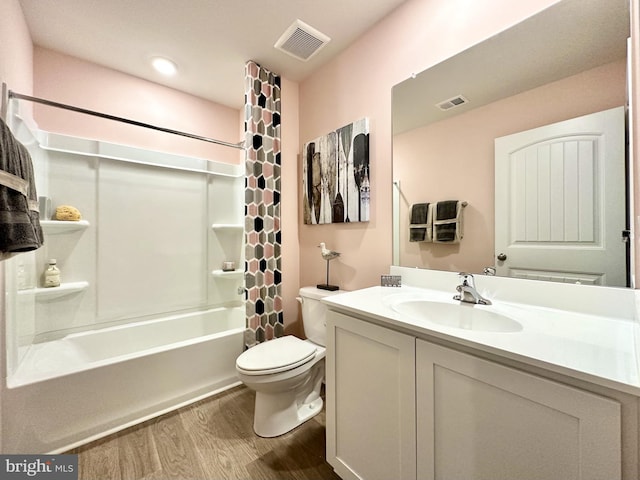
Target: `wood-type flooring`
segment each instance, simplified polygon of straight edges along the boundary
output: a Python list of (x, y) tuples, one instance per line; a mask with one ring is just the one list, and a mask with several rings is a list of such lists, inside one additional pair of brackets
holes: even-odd
[(271, 439), (257, 437), (252, 428), (255, 393), (242, 385), (222, 393), (67, 452), (79, 455), (79, 480), (215, 480), (230, 479), (273, 480), (341, 480), (325, 460), (325, 411), (287, 434)]

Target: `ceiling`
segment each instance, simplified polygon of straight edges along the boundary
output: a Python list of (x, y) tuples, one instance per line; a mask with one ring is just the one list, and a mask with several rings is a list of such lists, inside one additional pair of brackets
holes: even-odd
[[(629, 5), (627, 0), (565, 0), (554, 5), (507, 30), (399, 84), (393, 91), (393, 133), (397, 134), (468, 111), (495, 101), (626, 57), (629, 32)], [(468, 104), (445, 111), (438, 110), (436, 104), (461, 94), (469, 100)]]
[[(19, 0), (23, 10), (34, 44), (155, 82), (235, 108), (241, 108), (244, 102), (244, 64), (251, 59), (292, 81), (301, 81), (338, 54), (405, 0), (249, 0)], [(331, 38), (324, 48), (305, 63), (273, 47), (277, 40), (297, 18)], [(174, 77), (164, 78), (152, 69), (148, 59), (155, 54), (171, 58), (178, 65), (179, 71)]]

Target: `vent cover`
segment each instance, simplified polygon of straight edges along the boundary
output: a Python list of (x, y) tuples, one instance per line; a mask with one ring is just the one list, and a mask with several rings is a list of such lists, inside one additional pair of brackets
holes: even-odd
[(436, 107), (444, 111), (463, 105), (469, 102), (465, 97), (461, 95), (456, 96), (451, 98), (437, 104), (436, 103)]
[(329, 42), (330, 38), (313, 28), (298, 19), (288, 28), (276, 43), (274, 47), (302, 61), (307, 61), (313, 56)]

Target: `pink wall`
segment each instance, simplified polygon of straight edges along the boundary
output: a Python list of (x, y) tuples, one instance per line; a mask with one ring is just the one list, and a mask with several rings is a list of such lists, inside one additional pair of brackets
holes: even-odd
[[(332, 282), (350, 290), (378, 284), (380, 274), (387, 273), (392, 260), (391, 163), (391, 89), (393, 85), (481, 41), (553, 4), (557, 0), (483, 0), (409, 0), (368, 32), (337, 58), (300, 83), (300, 145), (362, 117), (370, 118), (371, 222), (361, 224), (303, 225), (301, 209), (298, 214), (300, 247), (301, 285), (314, 285), (324, 280), (325, 265), (316, 246), (323, 241), (332, 249), (342, 252), (342, 256), (331, 264)], [(293, 194), (293, 185), (282, 188)]]
[[(485, 266), (494, 265), (494, 138), (614, 107), (625, 105), (626, 62), (622, 60), (505, 99), (440, 122), (395, 136), (393, 141), (394, 165), (394, 180), (400, 180), (401, 188), (400, 262), (402, 266), (459, 271), (481, 272)], [(442, 244), (408, 242), (410, 207), (414, 203), (439, 201), (437, 200), (459, 199), (470, 203), (464, 211), (464, 241), (459, 244), (446, 245)]]
[[(210, 137), (232, 143), (242, 140), (241, 128), (242, 122), (240, 111), (151, 82), (47, 49), (36, 47), (34, 51), (34, 95), (46, 99), (179, 131)], [(48, 131), (125, 144), (230, 163), (239, 163), (243, 157), (241, 151), (200, 141), (45, 106), (37, 105), (34, 110), (35, 119), (39, 127)]]
[(32, 90), (33, 80), (33, 48), (29, 32), (18, 0), (3, 0), (0, 4), (0, 17), (1, 21), (0, 36), (0, 82), (6, 83), (9, 89), (30, 94)]

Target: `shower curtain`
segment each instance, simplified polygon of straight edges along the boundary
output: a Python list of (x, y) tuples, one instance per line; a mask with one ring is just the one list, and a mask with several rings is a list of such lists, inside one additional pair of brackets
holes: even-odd
[(281, 94), (280, 77), (250, 60), (245, 67), (245, 135), (246, 157), (245, 193), (245, 274), (247, 329), (245, 333), (245, 348), (270, 339), (282, 336), (284, 331), (281, 292), (281, 252), (280, 207), (281, 172), (280, 133)]

